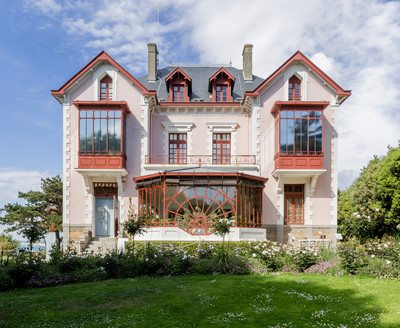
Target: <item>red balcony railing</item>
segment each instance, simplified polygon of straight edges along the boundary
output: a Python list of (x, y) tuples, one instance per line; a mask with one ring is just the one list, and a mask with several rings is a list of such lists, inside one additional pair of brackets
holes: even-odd
[(275, 162), (275, 169), (323, 169), (323, 162), (324, 152), (299, 152), (295, 153), (291, 152), (277, 152), (274, 158)]
[(233, 155), (226, 158), (221, 159), (216, 157), (212, 155), (187, 155), (186, 158), (177, 158), (172, 156), (166, 155), (147, 155), (145, 159), (145, 164), (168, 164), (191, 165), (196, 165), (200, 166), (205, 165), (256, 165), (256, 157), (253, 155)]

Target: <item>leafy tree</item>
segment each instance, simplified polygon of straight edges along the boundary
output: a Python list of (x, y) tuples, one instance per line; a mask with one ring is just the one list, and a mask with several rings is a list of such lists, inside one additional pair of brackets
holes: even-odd
[(11, 235), (6, 233), (2, 233), (1, 235), (0, 233), (0, 250), (13, 250), (17, 248), (19, 248), (20, 244), (17, 240), (14, 239)]
[(42, 191), (29, 191), (25, 193), (19, 192), (19, 198), (25, 199), (27, 205), (15, 204), (8, 204), (1, 210), (7, 213), (0, 220), (1, 223), (12, 226), (6, 231), (18, 231), (28, 240), (32, 249), (32, 244), (40, 240), (48, 230), (56, 233), (56, 247), (60, 249), (60, 232), (62, 229), (62, 181), (59, 175), (54, 177), (41, 179), (41, 187)]
[(398, 229), (400, 222), (400, 143), (398, 148), (393, 148), (389, 147), (387, 155), (381, 158), (375, 157), (369, 162), (368, 166), (363, 168), (360, 175), (348, 189), (339, 193), (338, 206), (338, 218), (340, 231), (347, 237), (355, 236), (360, 239), (364, 239), (376, 237), (381, 238), (385, 235), (393, 235), (398, 234)]
[(1, 223), (12, 226), (4, 231), (8, 232), (13, 231), (17, 231), (23, 235), (28, 241), (30, 245), (30, 250), (32, 252), (33, 244), (41, 239), (44, 235), (45, 231), (41, 223), (41, 213), (38, 207), (34, 204), (28, 202), (28, 205), (22, 205), (17, 203), (13, 204), (6, 204), (2, 211), (7, 212), (0, 220)]

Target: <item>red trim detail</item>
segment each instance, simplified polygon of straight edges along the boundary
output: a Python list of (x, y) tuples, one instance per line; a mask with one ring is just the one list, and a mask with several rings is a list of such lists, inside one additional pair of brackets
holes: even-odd
[(121, 155), (112, 156), (106, 155), (108, 156), (92, 155), (78, 155), (78, 168), (83, 169), (126, 169), (126, 155), (122, 153)]
[(183, 78), (189, 82), (192, 82), (191, 78), (179, 67), (178, 67), (166, 77), (165, 80), (166, 83), (169, 83), (169, 80), (173, 80), (174, 75), (178, 73), (182, 74)]
[(347, 97), (351, 95), (351, 90), (345, 90), (343, 89), (312, 62), (303, 54), (299, 51), (298, 51), (293, 55), (283, 64), (274, 72), (259, 85), (256, 89), (251, 92), (247, 91), (244, 96), (243, 103), (245, 103), (246, 97), (251, 96), (258, 96), (260, 91), (270, 83), (280, 74), (287, 68), (291, 65), (296, 62), (302, 62), (306, 65), (317, 74), (339, 94), (337, 95), (342, 97), (347, 96)]
[(275, 114), (277, 113), (282, 109), (304, 110), (308, 109), (323, 110), (329, 105), (329, 102), (325, 101), (276, 101), (272, 107), (271, 112), (271, 114)]
[(235, 77), (228, 72), (224, 67), (221, 67), (218, 71), (209, 78), (209, 83), (211, 83), (215, 80), (216, 80), (218, 75), (222, 73), (223, 73), (227, 76), (227, 80), (232, 80), (234, 82), (236, 81)]
[(80, 110), (95, 109), (99, 108), (110, 109), (121, 109), (123, 110), (125, 114), (127, 114), (131, 112), (129, 107), (126, 101), (95, 101), (97, 102), (91, 101), (74, 101), (73, 104)]
[(72, 86), (83, 76), (95, 66), (99, 63), (104, 61), (109, 63), (112, 65), (137, 87), (141, 90), (144, 95), (156, 95), (156, 92), (151, 92), (136, 79), (127, 71), (110, 56), (104, 51), (102, 51), (85, 66), (80, 70), (76, 74), (57, 90), (51, 90), (51, 94), (54, 96), (63, 96), (68, 89)]
[[(166, 85), (167, 87), (167, 91), (169, 91), (169, 95), (168, 100), (170, 102), (190, 102), (189, 93), (189, 88), (191, 83), (191, 79), (181, 68), (177, 67), (174, 71), (165, 78)], [(177, 97), (174, 96), (175, 87), (178, 87), (177, 93)], [(181, 97), (181, 88), (183, 88), (183, 97)]]
[(250, 179), (266, 183), (268, 180), (268, 178), (259, 177), (238, 172), (231, 172), (233, 173), (227, 172), (222, 173), (212, 172), (181, 172), (179, 171), (173, 172), (163, 171), (165, 172), (160, 172), (153, 174), (131, 178), (135, 183), (143, 181), (150, 180), (157, 177), (162, 178), (174, 176), (178, 177), (183, 176), (211, 176), (222, 177), (238, 177)]
[[(212, 92), (212, 96), (210, 100), (213, 102), (224, 102), (224, 103), (233, 101), (232, 92), (235, 81), (235, 79), (225, 68), (221, 67), (215, 74), (210, 77), (209, 82), (209, 92)], [(226, 87), (226, 91), (218, 90), (217, 91), (217, 87)], [(226, 92), (225, 101), (223, 100), (223, 96), (220, 92)], [(219, 92), (219, 97), (217, 97), (217, 92)]]
[(196, 107), (215, 106), (223, 107), (230, 106), (235, 106), (240, 107), (242, 103), (238, 102), (223, 102), (225, 103), (217, 102), (193, 102), (187, 101), (185, 102), (160, 102), (159, 105), (162, 106), (176, 107), (177, 106), (191, 106)]

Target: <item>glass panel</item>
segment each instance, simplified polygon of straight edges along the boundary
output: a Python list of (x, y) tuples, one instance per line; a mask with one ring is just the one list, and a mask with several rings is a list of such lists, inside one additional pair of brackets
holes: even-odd
[(294, 129), (293, 124), (294, 126), (294, 121), (292, 120), (287, 120), (287, 150), (289, 154), (293, 154), (293, 150), (294, 134)]
[(105, 153), (107, 150), (107, 119), (101, 119), (101, 144), (100, 149), (102, 153)]
[(318, 153), (321, 153), (322, 151), (322, 119), (316, 119), (316, 147), (315, 151)]
[[(100, 150), (100, 142), (101, 138), (100, 125), (100, 120), (98, 119), (94, 119), (94, 150), (95, 152), (99, 152)], [(96, 115), (97, 111), (96, 113), (95, 111), (95, 117)]]
[(315, 145), (316, 137), (315, 139), (316, 127), (316, 120), (314, 119), (310, 119), (309, 122), (309, 151), (312, 152), (310, 153), (315, 152)]
[(121, 118), (122, 114), (122, 112), (120, 111), (115, 111), (114, 113), (114, 117), (117, 118)]
[(94, 117), (96, 118), (100, 118), (101, 112), (99, 111), (94, 111)]
[[(108, 122), (108, 153), (110, 154), (114, 154), (114, 139), (115, 135), (114, 128), (115, 120), (113, 119), (109, 119)], [(109, 112), (109, 114), (112, 114), (112, 112)]]
[(281, 151), (284, 154), (286, 154), (287, 148), (287, 119), (282, 119), (280, 123), (280, 131), (281, 137), (280, 135), (281, 146), (280, 144)]
[(322, 118), (322, 111), (316, 111), (316, 117), (320, 118), (321, 116)]
[(80, 122), (80, 152), (86, 152), (87, 148), (86, 147), (86, 142), (87, 138), (86, 135), (87, 131), (86, 130), (86, 119), (81, 119)]

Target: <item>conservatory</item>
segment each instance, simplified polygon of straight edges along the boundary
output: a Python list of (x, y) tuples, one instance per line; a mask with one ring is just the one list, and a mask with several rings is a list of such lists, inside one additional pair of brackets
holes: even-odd
[(166, 171), (154, 174), (134, 178), (139, 193), (139, 215), (145, 217), (151, 227), (177, 227), (191, 235), (211, 235), (213, 231), (211, 224), (213, 220), (224, 217), (236, 220), (235, 227), (246, 228), (262, 228), (262, 198), (264, 185), (268, 179), (237, 172), (213, 170), (199, 168), (191, 169)]

